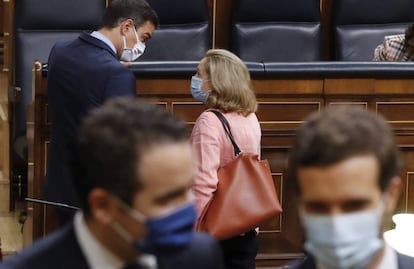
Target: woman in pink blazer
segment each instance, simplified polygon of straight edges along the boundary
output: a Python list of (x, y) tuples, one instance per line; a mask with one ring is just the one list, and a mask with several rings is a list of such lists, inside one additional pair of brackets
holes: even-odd
[[(195, 99), (204, 103), (209, 108), (199, 116), (192, 131), (191, 137), (196, 173), (193, 190), (199, 215), (212, 196), (217, 187), (218, 181), (217, 172), (220, 167), (224, 166), (234, 158), (234, 151), (233, 146), (217, 116), (209, 110), (219, 110), (228, 121), (235, 140), (243, 152), (260, 155), (261, 129), (255, 113), (257, 109), (256, 97), (252, 89), (250, 75), (246, 65), (235, 55), (227, 50), (213, 49), (208, 51), (198, 65), (197, 72), (191, 79), (191, 93)], [(227, 269), (254, 269), (258, 245), (257, 231), (253, 230), (241, 235), (220, 241), (224, 256)]]

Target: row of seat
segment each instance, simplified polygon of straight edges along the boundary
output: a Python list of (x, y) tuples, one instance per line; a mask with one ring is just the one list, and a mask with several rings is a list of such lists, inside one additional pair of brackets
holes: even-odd
[(373, 56), (373, 51), (377, 44), (381, 43), (385, 35), (404, 33), (405, 29), (414, 21), (414, 1), (408, 0), (366, 0), (362, 1), (356, 0), (334, 0), (332, 10), (332, 28), (334, 39), (332, 44), (335, 48), (335, 52), (334, 59), (350, 61), (371, 60)]
[(321, 19), (321, 0), (238, 0), (235, 5), (232, 21), (232, 50), (247, 61), (274, 62), (318, 61), (323, 60), (322, 43), (322, 37), (327, 31), (329, 38), (327, 43), (331, 45), (332, 54), (329, 58), (335, 61), (372, 61), (374, 48), (382, 42), (385, 35), (404, 33), (405, 29), (414, 21), (414, 1), (408, 0), (366, 0), (362, 1), (356, 0), (323, 0), (327, 7)]
[[(320, 6), (321, 0), (238, 0), (233, 3), (231, 14), (231, 44), (229, 48), (250, 64), (251, 70), (255, 72), (254, 67), (275, 62), (306, 62), (322, 60), (322, 32), (327, 30), (322, 28)], [(91, 31), (99, 26), (107, 0), (53, 0), (15, 0), (14, 28), (14, 83), (22, 92), (22, 102), (14, 106), (12, 141), (14, 143), (26, 135), (26, 116), (27, 106), (33, 101), (32, 82), (32, 63), (36, 60), (46, 62), (51, 47), (57, 40), (73, 38), (83, 31)], [(185, 70), (201, 59), (207, 49), (212, 47), (212, 27), (211, 0), (147, 0), (160, 16), (160, 27), (148, 45), (145, 53), (140, 59), (139, 67), (147, 75), (155, 74), (154, 69), (161, 70), (163, 75), (178, 76), (186, 74)], [(376, 44), (380, 43), (384, 35), (392, 33), (402, 33), (414, 18), (414, 0), (335, 0), (332, 4), (332, 30), (334, 59), (340, 61), (369, 61), (372, 57), (372, 52)], [(25, 147), (11, 146), (20, 149)], [(21, 151), (19, 156), (25, 156)]]
[[(230, 49), (246, 61), (259, 62), (301, 62), (322, 60), (322, 33), (320, 7), (320, 0), (237, 0), (232, 15), (232, 40)], [(15, 84), (23, 90), (23, 107), (16, 110), (18, 122), (24, 123), (26, 105), (32, 101), (31, 86), (31, 65), (34, 60), (46, 61), (50, 48), (56, 40), (76, 37), (81, 31), (97, 29), (105, 8), (105, 0), (72, 1), (22, 0), (16, 1), (15, 24)], [(381, 42), (384, 35), (400, 33), (414, 20), (414, 0), (363, 0), (335, 0), (332, 5), (332, 28), (334, 60), (343, 61), (371, 61), (374, 47)], [(207, 0), (179, 0), (175, 1), (157, 0), (148, 0), (159, 14), (161, 26), (148, 45), (145, 53), (139, 61), (198, 61), (212, 45), (210, 14)], [(21, 135), (24, 130), (23, 126), (15, 135)]]
[[(302, 78), (361, 78), (384, 79), (401, 79), (414, 77), (414, 62), (384, 62), (362, 61), (314, 61), (312, 62), (245, 62), (253, 79)], [(131, 67), (138, 79), (141, 77), (146, 78), (154, 77), (158, 78), (169, 77), (173, 74), (177, 78), (181, 77), (189, 80), (195, 69), (197, 68), (198, 62), (188, 61), (178, 65), (174, 62), (154, 62), (137, 62), (132, 64)], [(43, 69), (44, 75), (47, 75), (47, 65), (43, 65)]]

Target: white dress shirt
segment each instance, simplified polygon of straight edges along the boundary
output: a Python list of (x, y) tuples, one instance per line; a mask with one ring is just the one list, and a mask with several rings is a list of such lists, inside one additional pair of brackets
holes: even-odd
[(81, 249), (86, 258), (88, 264), (91, 269), (107, 269), (122, 268), (124, 264), (122, 260), (101, 244), (91, 232), (88, 227), (81, 212), (77, 212), (74, 219), (74, 229), (77, 241), (78, 241)]
[[(83, 215), (80, 211), (76, 213), (74, 220), (74, 229), (76, 238), (79, 243), (81, 249), (86, 258), (88, 264), (91, 269), (118, 269), (122, 268), (126, 263), (113, 253), (98, 241), (96, 237), (92, 234), (87, 225), (84, 219)], [(142, 265), (146, 268), (157, 268), (156, 256), (152, 255), (146, 254), (140, 256), (137, 262)]]

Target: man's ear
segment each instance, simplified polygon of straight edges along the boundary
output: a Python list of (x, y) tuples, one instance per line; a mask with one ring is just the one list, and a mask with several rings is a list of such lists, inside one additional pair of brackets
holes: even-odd
[(402, 182), (400, 177), (397, 176), (392, 178), (390, 182), (388, 187), (386, 188), (384, 193), (386, 197), (385, 213), (388, 214), (392, 214), (394, 211), (399, 199), (402, 189)]
[(100, 188), (96, 188), (89, 193), (88, 200), (92, 218), (98, 222), (105, 224), (110, 224), (112, 223), (118, 209), (117, 205), (112, 197), (112, 195), (105, 190)]
[(134, 23), (132, 19), (127, 19), (125, 20), (120, 23), (120, 27), (121, 35), (126, 35), (132, 28), (133, 26), (134, 28)]

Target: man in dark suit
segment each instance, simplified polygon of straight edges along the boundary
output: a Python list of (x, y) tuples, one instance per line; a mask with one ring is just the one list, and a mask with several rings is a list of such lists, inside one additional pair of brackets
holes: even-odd
[[(116, 96), (135, 96), (135, 78), (133, 72), (124, 66), (126, 62), (136, 60), (144, 51), (146, 41), (152, 37), (154, 31), (158, 25), (158, 17), (154, 10), (143, 0), (113, 0), (107, 8), (103, 18), (102, 27), (97, 31), (90, 33), (82, 33), (77, 39), (57, 42), (52, 49), (48, 61), (48, 90), (49, 114), (51, 118), (52, 128), (51, 142), (48, 156), (47, 173), (45, 187), (45, 198), (50, 201), (63, 203), (78, 207), (79, 203), (74, 192), (67, 163), (69, 158), (68, 145), (77, 129), (83, 116), (92, 108), (102, 104), (106, 99)], [(70, 220), (73, 214), (67, 211), (58, 211), (59, 220), (62, 225)], [(124, 61), (123, 65), (120, 61)]]
[(194, 172), (186, 124), (168, 112), (152, 104), (141, 103), (135, 98), (122, 97), (111, 100), (104, 105), (91, 111), (90, 115), (85, 118), (74, 146), (73, 167), (76, 189), (79, 194), (82, 210), (77, 212), (73, 222), (4, 261), (0, 268), (15, 269), (29, 268), (33, 269), (50, 268), (85, 269), (89, 268), (110, 269), (132, 268), (211, 269), (223, 269), (220, 247), (208, 234), (193, 232), (196, 215), (191, 188)]
[(395, 143), (392, 130), (381, 116), (361, 108), (349, 106), (337, 108), (333, 107), (325, 109), (308, 117), (303, 125), (298, 129), (289, 159), (288, 180), (294, 184), (299, 198), (298, 205), (299, 214), (306, 236), (304, 247), (308, 257), (288, 268), (295, 269), (406, 269), (414, 268), (414, 258), (399, 254), (383, 241), (382, 234), (386, 217), (393, 212), (399, 197), (402, 182), (399, 176), (401, 168), (401, 155)]

